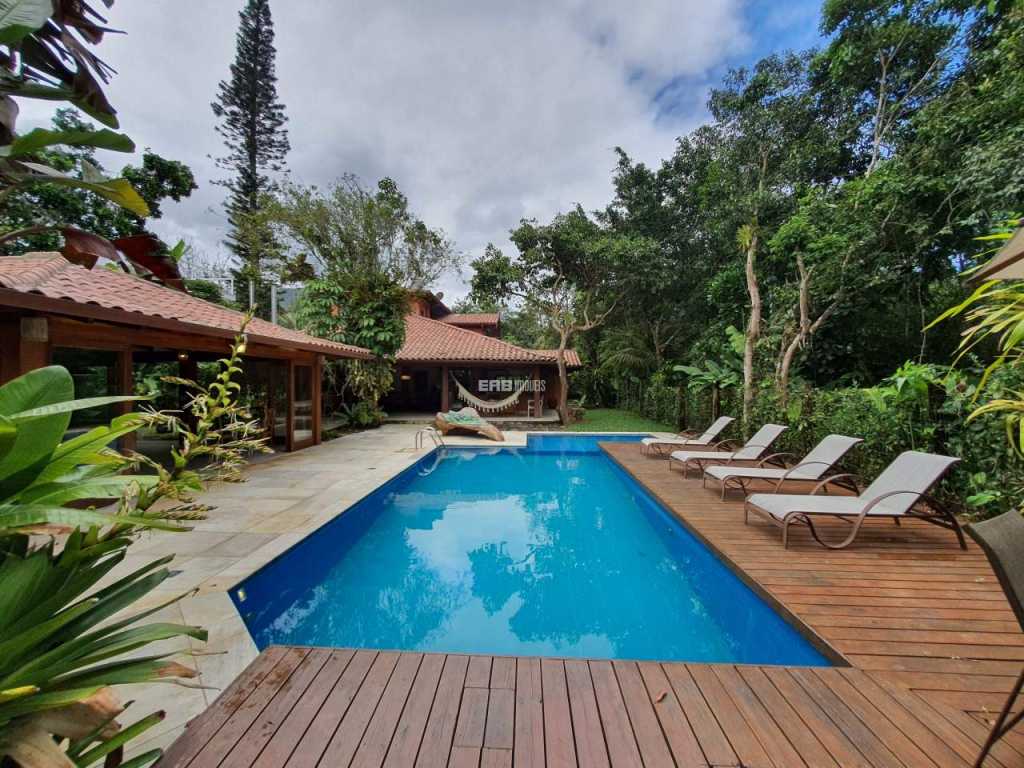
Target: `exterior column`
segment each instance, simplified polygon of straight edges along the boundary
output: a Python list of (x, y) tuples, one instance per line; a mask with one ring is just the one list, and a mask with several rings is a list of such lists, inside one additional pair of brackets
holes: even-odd
[(293, 360), (289, 359), (286, 364), (286, 398), (287, 402), (286, 417), (286, 437), (285, 448), (286, 452), (291, 452), (295, 450), (294, 443), (294, 421), (295, 399), (295, 364)]
[(441, 366), (442, 384), (442, 389), (441, 408), (442, 412), (446, 412), (450, 410), (449, 374), (449, 370), (448, 366)]
[(20, 322), (20, 335), (18, 352), (20, 370), (17, 375), (21, 375), (33, 370), (49, 365), (50, 357), (50, 348), (48, 330), (48, 320), (44, 317), (21, 317)]
[(542, 394), (537, 383), (540, 379), (540, 375), (541, 371), (540, 366), (534, 366), (532, 370), (533, 385), (534, 389), (532, 393), (533, 403), (533, 413), (535, 417), (539, 417), (543, 415), (542, 400)]
[[(132, 350), (121, 350), (117, 353), (116, 390), (117, 395), (132, 395), (134, 384)], [(135, 450), (137, 443), (137, 432), (133, 431), (122, 437), (119, 442), (122, 450)], [(134, 404), (130, 402), (124, 402), (116, 406), (119, 413), (124, 414), (131, 412)]]
[(312, 414), (313, 418), (313, 444), (318, 446), (321, 442), (322, 421), (322, 389), (323, 367), (324, 357), (317, 354), (313, 368), (312, 384), (313, 410)]

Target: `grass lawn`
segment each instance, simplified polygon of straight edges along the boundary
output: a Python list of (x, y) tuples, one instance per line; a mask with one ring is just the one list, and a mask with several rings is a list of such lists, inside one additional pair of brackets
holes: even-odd
[(569, 431), (614, 432), (644, 432), (648, 431), (663, 432), (676, 432), (674, 426), (660, 423), (634, 412), (616, 409), (587, 409), (583, 419), (565, 428)]

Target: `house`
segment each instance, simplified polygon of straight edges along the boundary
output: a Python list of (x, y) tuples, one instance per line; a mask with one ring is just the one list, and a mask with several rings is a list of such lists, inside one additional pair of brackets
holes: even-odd
[[(199, 365), (225, 356), (244, 319), (242, 313), (200, 299), (183, 292), (103, 265), (91, 269), (69, 262), (59, 253), (31, 253), (21, 256), (0, 256), (0, 384), (38, 367), (54, 364), (65, 365), (75, 379), (77, 397), (133, 394), (136, 380), (151, 373), (154, 380), (166, 372), (195, 380)], [(369, 359), (374, 356), (366, 349), (328, 341), (254, 318), (247, 329), (243, 396), (256, 417), (263, 422), (277, 449), (294, 450), (321, 442), (322, 365), (327, 358)], [(78, 431), (109, 421), (116, 409), (98, 409), (75, 412), (71, 429)]]
[[(502, 340), (500, 317), (497, 313), (464, 314), (451, 312), (444, 304), (441, 296), (420, 291), (411, 296), (405, 321), (406, 339), (398, 353), (394, 388), (382, 403), (389, 414), (426, 413), (449, 410), (458, 404), (474, 407), (489, 415), (511, 418), (558, 420), (555, 411), (558, 403), (559, 385), (555, 350), (524, 348)], [(581, 367), (576, 351), (566, 350), (566, 362), (570, 369)]]

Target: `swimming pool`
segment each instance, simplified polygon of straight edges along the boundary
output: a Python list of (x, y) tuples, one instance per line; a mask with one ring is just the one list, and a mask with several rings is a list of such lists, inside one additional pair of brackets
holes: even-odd
[(260, 649), (274, 643), (493, 654), (673, 660), (769, 664), (824, 665), (830, 663), (598, 448), (600, 440), (638, 440), (641, 436), (531, 435), (526, 448), (447, 448), (418, 462), (233, 589), (231, 596)]

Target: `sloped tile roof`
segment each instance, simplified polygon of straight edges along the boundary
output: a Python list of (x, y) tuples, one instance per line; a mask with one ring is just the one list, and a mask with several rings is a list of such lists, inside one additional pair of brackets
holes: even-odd
[[(161, 318), (188, 326), (187, 331), (202, 335), (211, 329), (236, 332), (244, 319), (241, 313), (123, 272), (100, 267), (90, 270), (69, 262), (58, 253), (31, 253), (23, 256), (0, 256), (0, 287), (23, 293), (129, 313), (138, 316), (131, 321), (145, 327), (147, 318)], [(254, 317), (246, 332), (251, 340), (279, 347), (304, 349), (337, 357), (368, 359), (373, 356), (369, 351), (359, 347), (327, 341), (293, 329), (288, 329)], [(61, 307), (65, 314), (73, 315), (73, 307)]]
[(442, 322), (454, 325), (461, 326), (498, 325), (500, 316), (496, 313), (451, 313), (437, 319)]
[[(555, 363), (554, 353), (549, 350), (531, 350), (441, 321), (431, 319), (415, 314), (408, 314), (405, 319), (406, 335), (405, 342), (397, 355), (397, 361), (406, 363), (425, 362), (524, 364), (550, 365)], [(567, 349), (567, 363), (576, 353)]]
[[(564, 354), (567, 367), (572, 368), (582, 367), (582, 363), (577, 351), (573, 349), (566, 349)], [(538, 349), (533, 351), (547, 358), (552, 362), (556, 362), (557, 349)]]

